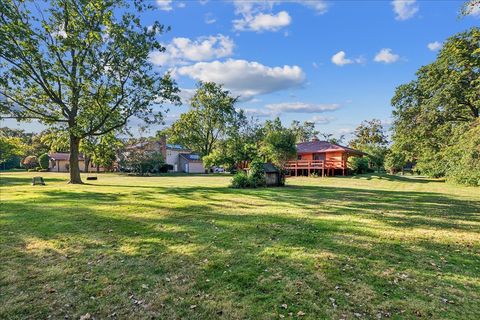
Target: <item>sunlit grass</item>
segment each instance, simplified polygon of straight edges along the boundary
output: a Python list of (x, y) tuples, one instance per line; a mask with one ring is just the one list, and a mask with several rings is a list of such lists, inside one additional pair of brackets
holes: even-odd
[(226, 319), (270, 319), (274, 318), (335, 319), (378, 318), (479, 319), (480, 312), (480, 189), (448, 185), (441, 181), (407, 177), (371, 176), (327, 178), (291, 178), (285, 188), (239, 190), (228, 188), (230, 176), (169, 176), (138, 178), (111, 174), (99, 175), (99, 180), (87, 185), (67, 185), (65, 174), (41, 173), (47, 181), (47, 186), (30, 186), (32, 173), (7, 173), (0, 173), (1, 210), (0, 221), (0, 318), (16, 319), (35, 318), (77, 318), (87, 313), (97, 318)]

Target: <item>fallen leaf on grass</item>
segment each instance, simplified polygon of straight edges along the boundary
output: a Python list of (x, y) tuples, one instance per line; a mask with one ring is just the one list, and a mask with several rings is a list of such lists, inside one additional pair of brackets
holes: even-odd
[(81, 316), (80, 319), (81, 320), (88, 320), (92, 318), (90, 313), (86, 313), (86, 314)]

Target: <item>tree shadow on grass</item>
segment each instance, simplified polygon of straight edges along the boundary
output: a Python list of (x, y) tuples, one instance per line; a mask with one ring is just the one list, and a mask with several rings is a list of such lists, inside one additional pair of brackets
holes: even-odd
[[(478, 245), (471, 247), (461, 241), (444, 243), (430, 239), (402, 239), (386, 230), (381, 235), (374, 224), (370, 229), (355, 219), (363, 218), (383, 224), (398, 232), (408, 232), (415, 227), (445, 231), (457, 230), (478, 233), (474, 228), (479, 220), (480, 201), (465, 201), (437, 194), (312, 186), (246, 190), (206, 187), (141, 187), (135, 186), (134, 196), (138, 209), (110, 212), (111, 208), (94, 205), (114, 204), (120, 206), (132, 201), (126, 194), (83, 191), (45, 190), (43, 198), (8, 202), (2, 208), (2, 256), (11, 270), (20, 270), (16, 280), (3, 275), (0, 279), (3, 288), (7, 288), (0, 301), (19, 316), (77, 316), (93, 311), (97, 317), (104, 318), (115, 312), (121, 317), (201, 318), (272, 318), (287, 312), (279, 306), (287, 303), (289, 313), (306, 312), (306, 318), (334, 318), (359, 313), (368, 319), (383, 314), (392, 316), (439, 318), (460, 313), (467, 318), (475, 312), (479, 297), (478, 282), (467, 283), (478, 275)], [(27, 292), (26, 300), (47, 295), (32, 312), (32, 304), (20, 307), (13, 296), (17, 291)], [(42, 240), (55, 243), (52, 249), (27, 248)], [(65, 310), (63, 299), (73, 296), (72, 308)], [(180, 200), (175, 207), (160, 200), (168, 194), (170, 201)], [(54, 287), (56, 294), (48, 294), (47, 284)], [(442, 299), (453, 300), (454, 304), (445, 304)]]

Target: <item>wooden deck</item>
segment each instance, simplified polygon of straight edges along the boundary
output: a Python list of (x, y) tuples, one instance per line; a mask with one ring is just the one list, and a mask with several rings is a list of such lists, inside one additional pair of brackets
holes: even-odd
[(347, 168), (346, 161), (320, 160), (298, 160), (296, 161), (288, 161), (285, 166), (289, 176), (305, 175), (309, 176), (313, 173), (315, 173), (322, 176), (322, 177), (331, 175), (335, 175), (335, 170), (340, 170), (344, 176)]

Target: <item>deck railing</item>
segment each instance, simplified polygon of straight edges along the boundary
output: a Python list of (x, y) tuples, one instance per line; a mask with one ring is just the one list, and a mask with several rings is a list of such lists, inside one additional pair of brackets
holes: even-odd
[(287, 171), (291, 171), (291, 174), (296, 175), (299, 173), (299, 170), (307, 170), (308, 175), (313, 172), (319, 172), (322, 176), (326, 174), (329, 175), (329, 173), (334, 173), (335, 169), (341, 169), (344, 175), (347, 166), (345, 161), (337, 160), (297, 160), (295, 161), (289, 161), (285, 164), (285, 168)]

